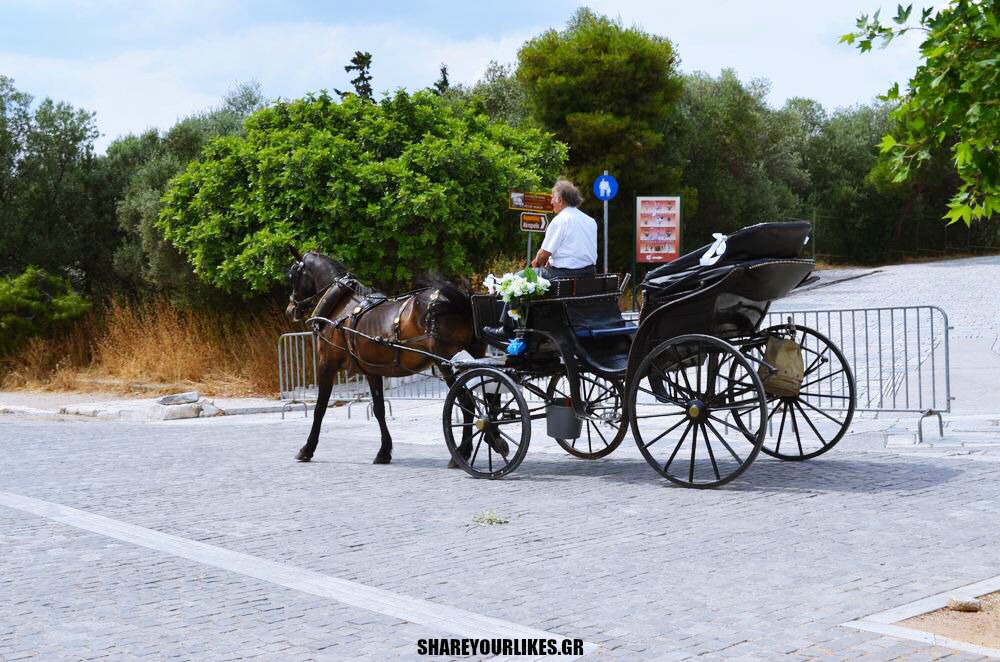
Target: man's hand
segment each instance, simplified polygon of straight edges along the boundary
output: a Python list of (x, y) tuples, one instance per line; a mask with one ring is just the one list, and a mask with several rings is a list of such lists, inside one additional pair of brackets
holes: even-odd
[(535, 258), (532, 260), (531, 265), (534, 268), (543, 267), (547, 266), (549, 258), (552, 254), (547, 251), (540, 249), (537, 253)]

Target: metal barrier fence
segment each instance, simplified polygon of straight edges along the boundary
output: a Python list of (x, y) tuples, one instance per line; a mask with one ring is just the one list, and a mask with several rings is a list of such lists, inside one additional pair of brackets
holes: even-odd
[[(813, 329), (828, 338), (839, 347), (851, 369), (856, 382), (857, 412), (911, 412), (921, 414), (917, 433), (922, 441), (922, 424), (925, 417), (934, 416), (938, 418), (939, 432), (943, 437), (943, 422), (941, 414), (950, 412), (952, 400), (950, 378), (949, 339), (950, 326), (946, 313), (936, 305), (828, 310), (772, 310), (767, 316), (765, 326), (780, 325), (790, 320)], [(846, 391), (846, 381), (828, 381), (829, 394), (836, 396)], [(826, 409), (838, 409), (832, 399)]]
[[(919, 434), (922, 438), (922, 422), (925, 417), (936, 416), (943, 435), (942, 413), (951, 412), (951, 394), (949, 352), (949, 325), (946, 313), (936, 305), (835, 310), (774, 310), (769, 313), (763, 327), (785, 324), (790, 319), (825, 336), (841, 349), (856, 381), (857, 412), (911, 412), (921, 414)], [(316, 401), (316, 345), (312, 332), (283, 334), (279, 342), (279, 381), (282, 400), (291, 403)], [(385, 400), (443, 400), (448, 388), (433, 368), (425, 372), (398, 378), (387, 378), (384, 384)], [(352, 404), (370, 399), (367, 383), (362, 377), (339, 374), (330, 400)], [(828, 410), (837, 408), (835, 397), (847, 391), (844, 377), (827, 383), (828, 394), (832, 396)], [(638, 313), (623, 313), (625, 319), (636, 320)], [(537, 400), (538, 396), (525, 392), (527, 400)]]

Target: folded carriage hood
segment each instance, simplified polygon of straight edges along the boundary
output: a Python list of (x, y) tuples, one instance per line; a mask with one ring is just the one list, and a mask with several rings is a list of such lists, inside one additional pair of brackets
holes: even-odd
[[(718, 267), (743, 262), (768, 258), (775, 259), (792, 259), (800, 257), (811, 231), (811, 223), (804, 221), (763, 223), (743, 228), (726, 237), (726, 252), (711, 266)], [(644, 283), (655, 279), (700, 267), (700, 260), (714, 244), (713, 242), (686, 254), (674, 261), (651, 270), (644, 279)]]

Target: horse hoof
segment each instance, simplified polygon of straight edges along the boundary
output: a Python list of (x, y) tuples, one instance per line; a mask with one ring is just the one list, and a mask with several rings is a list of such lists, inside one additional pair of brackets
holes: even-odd
[(450, 460), (448, 464), (448, 468), (451, 469), (459, 468), (458, 464), (453, 459), (451, 460)]
[(391, 455), (382, 455), (381, 453), (373, 460), (373, 464), (391, 464)]
[(305, 454), (301, 449), (297, 454), (295, 459), (301, 462), (309, 462), (313, 456)]

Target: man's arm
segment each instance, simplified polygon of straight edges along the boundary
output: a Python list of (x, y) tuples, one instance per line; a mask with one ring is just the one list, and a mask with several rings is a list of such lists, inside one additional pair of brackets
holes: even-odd
[(565, 218), (561, 218), (557, 215), (550, 224), (547, 229), (541, 246), (535, 258), (531, 263), (531, 267), (547, 266), (550, 257), (558, 248), (562, 241), (565, 230)]
[(537, 253), (535, 258), (532, 260), (531, 265), (534, 268), (542, 267), (547, 266), (551, 253), (543, 249), (539, 249)]

